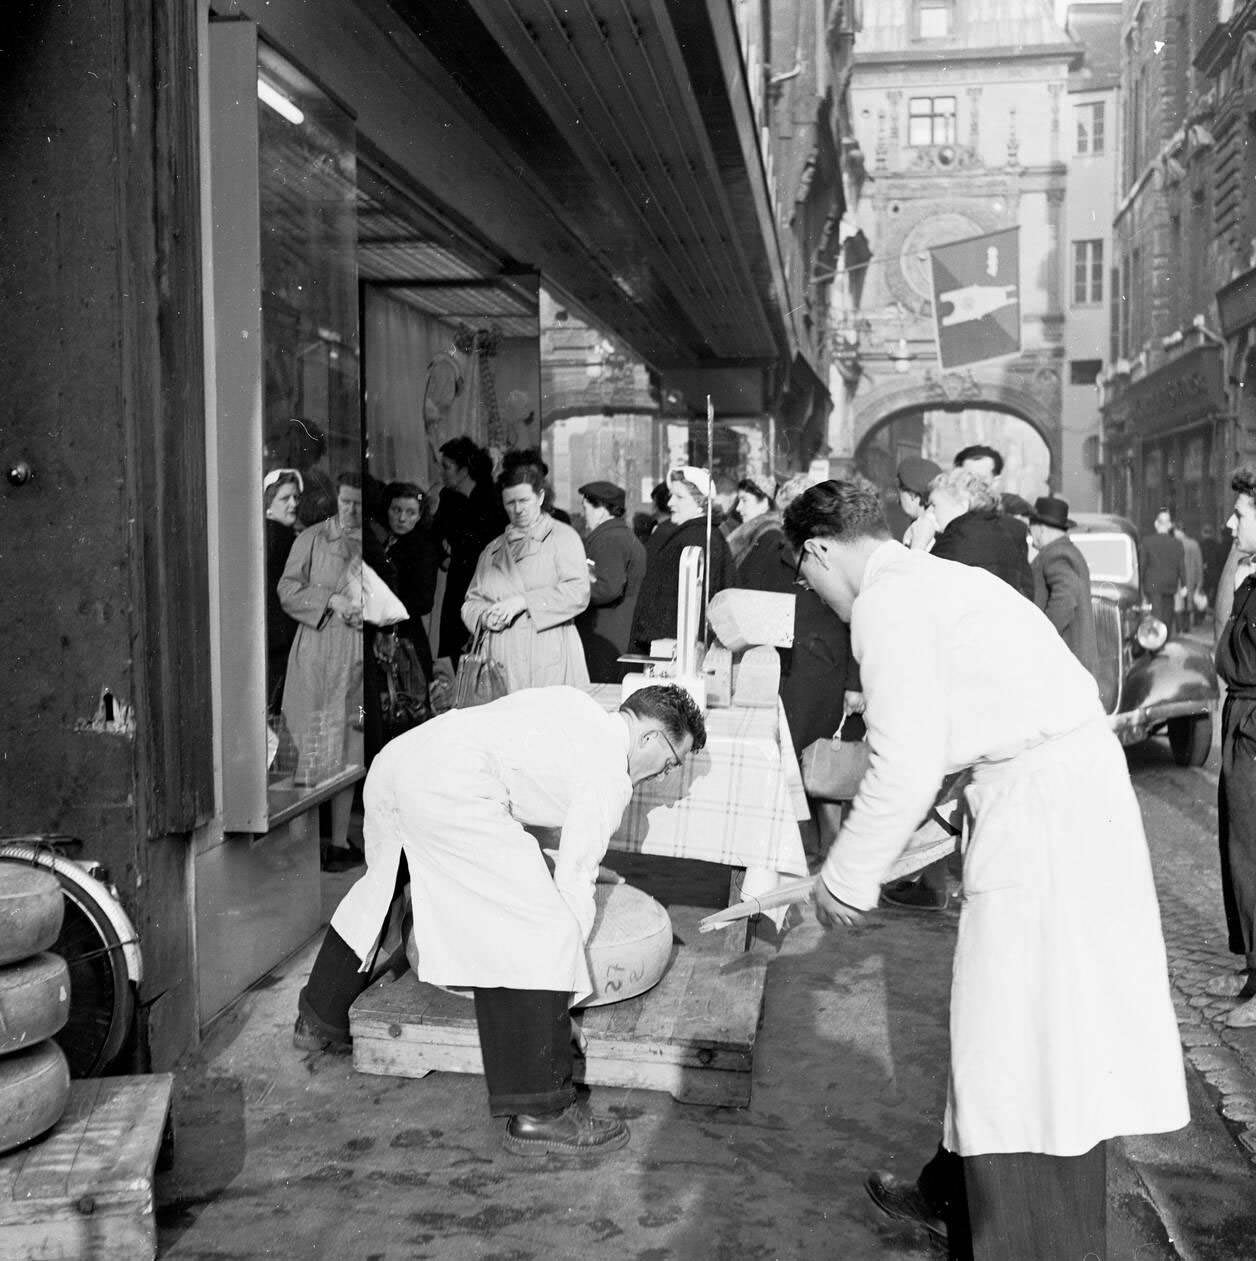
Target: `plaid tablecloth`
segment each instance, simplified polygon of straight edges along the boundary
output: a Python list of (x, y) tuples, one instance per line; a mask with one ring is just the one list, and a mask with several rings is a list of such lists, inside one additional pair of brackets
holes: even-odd
[[(610, 844), (613, 849), (695, 859), (790, 875), (806, 875), (807, 867), (797, 820), (808, 817), (801, 779), (784, 714), (778, 709), (712, 708), (706, 714), (707, 744), (700, 753), (690, 756), (680, 772), (639, 785)], [(603, 684), (586, 689), (610, 712), (620, 705), (620, 687)]]

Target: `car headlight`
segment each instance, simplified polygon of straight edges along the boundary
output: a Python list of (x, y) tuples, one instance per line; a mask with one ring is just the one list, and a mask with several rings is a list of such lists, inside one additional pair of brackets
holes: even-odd
[(1168, 639), (1168, 628), (1164, 622), (1152, 616), (1148, 615), (1141, 620), (1136, 631), (1136, 639), (1140, 647), (1146, 652), (1155, 652), (1162, 648)]

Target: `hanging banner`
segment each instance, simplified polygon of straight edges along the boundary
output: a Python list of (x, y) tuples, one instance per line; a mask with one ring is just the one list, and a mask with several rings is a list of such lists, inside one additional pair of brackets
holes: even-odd
[(944, 371), (1021, 352), (1019, 260), (1019, 228), (1015, 228), (951, 243), (930, 249), (935, 327), (939, 362)]

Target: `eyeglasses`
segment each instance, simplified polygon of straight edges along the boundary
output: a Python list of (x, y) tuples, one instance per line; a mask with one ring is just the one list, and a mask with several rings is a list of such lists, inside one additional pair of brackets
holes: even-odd
[(810, 590), (810, 585), (808, 581), (801, 573), (802, 566), (807, 554), (805, 543), (799, 549), (795, 567), (794, 582), (795, 585), (805, 590)]
[(654, 728), (655, 732), (661, 737), (667, 745), (671, 754), (671, 758), (657, 774), (665, 776), (675, 770), (679, 770), (683, 764), (683, 760), (666, 734), (661, 728)]

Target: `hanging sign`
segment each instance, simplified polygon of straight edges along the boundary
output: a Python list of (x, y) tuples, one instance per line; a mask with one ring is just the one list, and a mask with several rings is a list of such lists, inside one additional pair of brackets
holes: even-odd
[(939, 363), (944, 371), (1021, 352), (1019, 257), (1019, 228), (1014, 228), (939, 246), (930, 250), (935, 325)]

